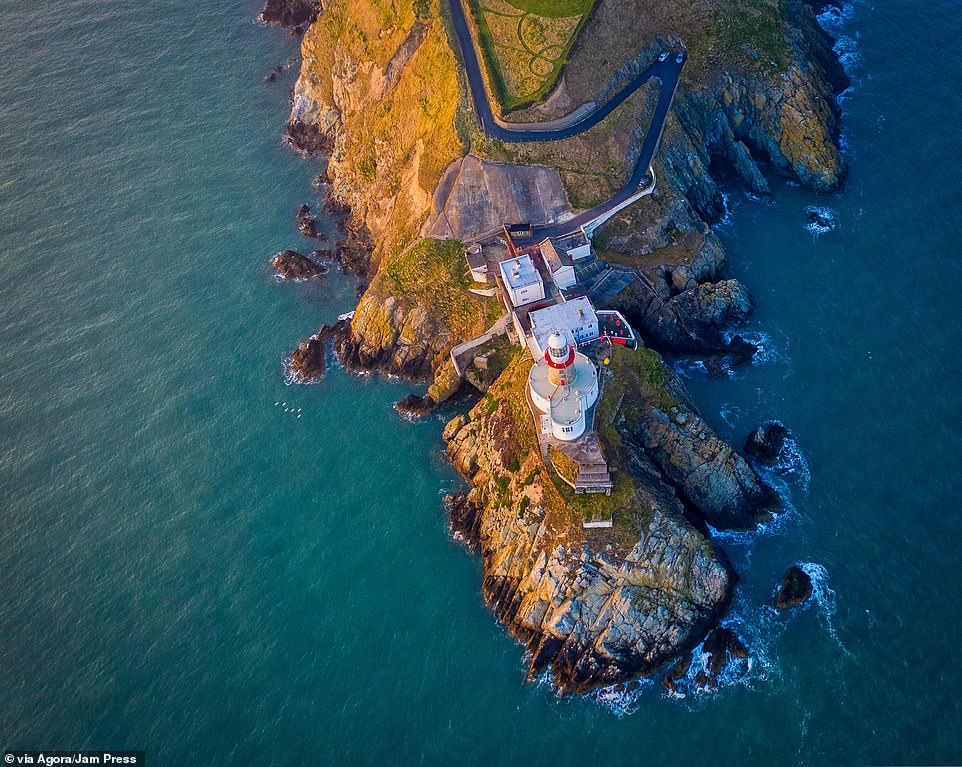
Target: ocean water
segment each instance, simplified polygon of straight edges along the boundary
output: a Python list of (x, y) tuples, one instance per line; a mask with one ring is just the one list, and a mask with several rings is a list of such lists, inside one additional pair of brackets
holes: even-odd
[[(775, 476), (791, 506), (781, 519), (757, 536), (720, 536), (743, 576), (730, 620), (753, 648), (752, 661), (732, 669), (719, 693), (672, 698), (652, 683), (630, 698), (558, 699), (547, 684), (525, 685), (521, 650), (483, 607), (478, 561), (449, 537), (439, 495), (458, 481), (439, 446), (443, 416), (412, 424), (395, 416), (390, 404), (412, 388), (404, 383), (331, 371), (318, 386), (285, 386), (283, 359), (295, 342), (353, 305), (353, 283), (337, 272), (303, 285), (276, 284), (265, 262), (283, 247), (309, 248), (292, 221), (319, 167), (292, 154), (279, 142), (293, 72), (265, 84), (262, 77), (297, 51), (293, 37), (256, 24), (257, 2), (10, 1), (0, 22), (0, 747), (145, 749), (154, 765), (438, 764), (691, 763), (949, 763), (962, 761), (957, 597), (960, 560), (960, 263), (956, 238), (962, 222), (955, 147), (962, 109), (958, 52), (962, 21), (952, 1), (857, 3), (836, 19), (856, 85), (844, 98), (849, 177), (844, 191), (823, 197), (781, 182), (769, 202), (730, 190), (731, 215), (722, 230), (734, 274), (748, 284), (758, 304), (749, 329), (766, 345), (757, 365), (717, 381), (691, 369), (687, 383), (709, 422), (737, 443), (761, 420), (776, 417), (791, 427), (799, 451), (794, 471)], [(816, 577), (818, 599), (789, 615), (768, 608), (779, 575), (796, 561)], [(805, 229), (808, 206), (829, 208), (838, 226), (821, 234)]]

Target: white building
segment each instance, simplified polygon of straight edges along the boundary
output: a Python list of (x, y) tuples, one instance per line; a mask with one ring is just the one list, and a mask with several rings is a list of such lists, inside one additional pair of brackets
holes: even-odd
[(488, 271), (487, 261), (480, 243), (475, 243), (465, 250), (465, 255), (472, 278), (476, 282), (483, 283), (487, 283), (491, 281)]
[(582, 344), (599, 338), (599, 324), (598, 317), (589, 299), (585, 297), (580, 297), (530, 312), (528, 316), (531, 328), (529, 344), (533, 356), (537, 359), (545, 353), (549, 338), (555, 331), (566, 337), (570, 343)]
[(540, 251), (547, 269), (551, 275), (552, 279), (560, 290), (570, 288), (577, 284), (574, 266), (570, 258), (561, 256), (551, 239), (545, 239), (540, 245)]
[(551, 435), (560, 441), (574, 441), (583, 435), (587, 427), (587, 411), (597, 402), (599, 391), (597, 369), (585, 355), (577, 352), (572, 344), (560, 333), (553, 333), (546, 342), (547, 350), (529, 372), (528, 387), (531, 402), (542, 417), (543, 429), (550, 430)]
[(499, 263), (501, 275), (512, 306), (517, 307), (537, 301), (545, 298), (545, 292), (542, 278), (529, 255), (522, 255), (515, 258), (508, 259)]

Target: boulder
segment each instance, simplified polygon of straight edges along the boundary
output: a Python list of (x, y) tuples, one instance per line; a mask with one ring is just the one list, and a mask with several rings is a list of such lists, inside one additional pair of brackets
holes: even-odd
[(327, 267), (294, 250), (284, 250), (275, 255), (271, 260), (271, 264), (282, 279), (296, 281), (306, 280), (314, 276), (327, 273)]
[(438, 403), (429, 395), (422, 396), (411, 394), (406, 396), (394, 404), (394, 409), (401, 414), (416, 417), (422, 417), (428, 415), (436, 408)]
[(786, 573), (775, 599), (775, 607), (779, 609), (788, 609), (804, 603), (812, 594), (812, 583), (808, 574), (798, 566), (792, 566)]
[(323, 341), (313, 336), (299, 346), (291, 355), (291, 369), (302, 383), (315, 380), (323, 374), (325, 369), (325, 350)]
[(301, 204), (298, 209), (295, 215), (299, 230), (302, 235), (325, 241), (327, 238), (323, 232), (319, 232), (316, 227), (316, 216), (307, 204)]
[(770, 421), (756, 428), (748, 437), (745, 444), (745, 452), (750, 456), (767, 465), (774, 465), (778, 460), (789, 430), (782, 424), (776, 421)]

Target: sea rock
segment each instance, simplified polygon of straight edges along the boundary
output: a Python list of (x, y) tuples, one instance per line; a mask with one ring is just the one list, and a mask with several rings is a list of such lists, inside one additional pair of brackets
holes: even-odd
[(626, 434), (626, 439), (645, 452), (660, 469), (666, 479), (706, 522), (718, 530), (751, 530), (761, 523), (768, 521), (779, 508), (778, 496), (739, 454), (715, 435), (699, 415), (688, 410), (670, 414), (654, 408)]
[(276, 270), (281, 278), (293, 281), (300, 281), (308, 279), (314, 276), (327, 273), (327, 267), (314, 261), (310, 258), (293, 250), (284, 250), (275, 255), (271, 260), (271, 264)]
[(299, 382), (310, 382), (318, 379), (325, 372), (325, 347), (323, 342), (314, 335), (304, 342), (292, 353), (290, 363), (292, 371)]
[(779, 609), (788, 609), (804, 603), (812, 594), (812, 582), (808, 574), (798, 566), (792, 566), (786, 573), (775, 599), (775, 607)]
[(327, 239), (326, 235), (322, 232), (319, 232), (316, 227), (316, 216), (307, 204), (301, 204), (298, 209), (295, 215), (301, 235), (318, 239), (323, 241)]
[(694, 657), (690, 651), (682, 655), (671, 667), (665, 676), (662, 681), (663, 686), (670, 691), (675, 691), (677, 687), (677, 683), (686, 676), (691, 666)]
[(761, 425), (750, 434), (745, 443), (745, 452), (750, 456), (767, 465), (773, 465), (777, 463), (785, 441), (788, 435), (788, 429), (778, 421), (770, 421)]
[(413, 417), (423, 417), (429, 414), (435, 410), (438, 404), (430, 395), (421, 396), (413, 394), (409, 394), (403, 398), (394, 405), (394, 409), (403, 415), (407, 415)]
[(322, 9), (322, 0), (267, 0), (261, 14), (261, 18), (265, 23), (274, 24), (286, 27), (299, 27), (314, 20)]

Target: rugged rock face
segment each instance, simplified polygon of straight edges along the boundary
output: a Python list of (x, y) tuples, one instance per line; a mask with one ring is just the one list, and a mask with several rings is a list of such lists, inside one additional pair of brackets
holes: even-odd
[[(682, 508), (669, 489), (661, 485), (647, 486), (631, 503), (637, 509), (651, 509), (634, 533), (635, 543), (620, 550), (600, 538), (581, 537), (580, 523), (574, 523), (540, 503), (512, 500), (503, 505), (496, 498), (498, 484), (509, 474), (491, 431), (501, 421), (481, 416), (475, 411), (473, 421), (456, 420), (445, 430), (450, 457), (473, 485), (472, 492), (449, 501), (453, 528), (481, 553), (485, 571), (482, 589), (495, 614), (529, 648), (532, 677), (548, 667), (562, 689), (579, 692), (620, 682), (640, 674), (651, 675), (698, 642), (723, 613), (730, 599), (734, 577), (723, 555), (682, 517)], [(544, 491), (542, 476), (537, 475), (521, 498), (539, 497)], [(521, 471), (536, 470), (525, 461)]]
[(798, 566), (793, 566), (786, 573), (775, 599), (775, 606), (779, 609), (788, 609), (804, 603), (812, 594), (812, 583), (808, 574)]
[[(633, 326), (639, 329), (646, 342), (662, 351), (672, 353), (709, 352), (724, 352), (730, 350), (730, 344), (724, 332), (747, 318), (752, 308), (752, 300), (746, 288), (738, 280), (727, 280), (716, 282), (694, 283), (691, 267), (679, 267), (673, 270), (663, 270), (662, 279), (651, 289), (643, 282), (637, 281), (626, 291), (616, 298), (615, 305), (623, 311)], [(671, 294), (679, 285), (683, 288), (679, 293)]]
[(446, 361), (449, 350), (458, 342), (437, 318), (433, 317), (428, 305), (403, 300), (391, 295), (383, 296), (376, 290), (369, 289), (360, 300), (349, 332), (339, 336), (336, 345), (337, 353), (349, 369), (375, 369), (412, 379), (432, 379), (435, 370)]
[(755, 472), (740, 455), (715, 435), (697, 414), (675, 406), (667, 412), (655, 408), (626, 435), (628, 442), (646, 453), (661, 470), (666, 479), (676, 488), (683, 499), (714, 528), (722, 530), (730, 529), (749, 530), (771, 519), (771, 513), (778, 510), (778, 497), (772, 489), (763, 483)]
[(326, 236), (323, 232), (319, 232), (316, 227), (317, 222), (316, 216), (312, 211), (309, 205), (305, 204), (300, 205), (295, 215), (299, 230), (302, 235), (322, 240), (326, 240)]
[(271, 261), (271, 265), (277, 270), (279, 276), (284, 279), (294, 281), (301, 281), (317, 275), (324, 274), (328, 271), (327, 267), (316, 262), (304, 255), (292, 250), (284, 250), (274, 256)]
[(260, 16), (264, 22), (289, 27), (297, 27), (314, 20), (322, 9), (322, 0), (267, 0)]
[(774, 465), (778, 460), (788, 434), (788, 429), (782, 424), (776, 421), (770, 421), (760, 426), (750, 434), (746, 441), (745, 448), (746, 453), (759, 461), (768, 465)]

